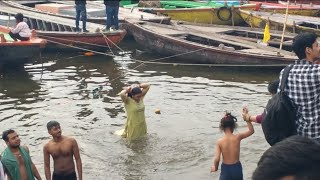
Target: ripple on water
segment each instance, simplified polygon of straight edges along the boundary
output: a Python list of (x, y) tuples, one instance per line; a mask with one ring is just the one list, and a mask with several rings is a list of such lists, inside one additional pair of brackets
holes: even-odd
[[(22, 143), (30, 145), (31, 155), (41, 174), (44, 174), (43, 167), (42, 147), (50, 138), (46, 128), (46, 123), (51, 120), (56, 120), (61, 123), (63, 134), (72, 136), (77, 139), (80, 149), (83, 163), (84, 179), (105, 180), (107, 176), (110, 179), (202, 179), (217, 178), (218, 173), (210, 176), (209, 171), (214, 154), (215, 141), (223, 135), (218, 128), (221, 117), (225, 110), (231, 110), (237, 117), (241, 117), (242, 102), (249, 102), (249, 109), (252, 114), (261, 112), (269, 97), (265, 92), (268, 82), (279, 75), (276, 73), (232, 71), (226, 69), (156, 65), (141, 65), (131, 60), (129, 55), (124, 57), (118, 56), (113, 59), (102, 56), (94, 56), (89, 59), (82, 57), (71, 59), (52, 60), (62, 58), (60, 54), (56, 57), (47, 57), (48, 61), (43, 64), (29, 64), (26, 68), (27, 72), (5, 79), (0, 79), (0, 124), (1, 130), (14, 127), (21, 135)], [(118, 136), (112, 133), (122, 128), (126, 120), (126, 116), (122, 102), (117, 94), (128, 84), (147, 82), (151, 84), (151, 88), (144, 100), (146, 107), (146, 118), (148, 126), (148, 135), (146, 139), (133, 144), (129, 144)], [(244, 169), (245, 180), (250, 177), (256, 163), (263, 152), (268, 146), (265, 142), (260, 126), (256, 126), (256, 134), (242, 142), (241, 158)], [(103, 87), (98, 96), (94, 96), (92, 91), (101, 86)], [(239, 120), (239, 132), (246, 129), (245, 124)], [(161, 110), (160, 116), (153, 112), (157, 107)], [(4, 149), (5, 145), (2, 141), (0, 151)]]

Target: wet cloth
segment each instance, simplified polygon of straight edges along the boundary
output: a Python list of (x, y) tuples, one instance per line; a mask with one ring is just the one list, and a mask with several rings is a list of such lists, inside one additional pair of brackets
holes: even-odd
[(77, 180), (77, 177), (75, 172), (70, 173), (66, 174), (64, 174), (53, 172), (52, 180)]
[(125, 108), (127, 113), (127, 120), (125, 126), (125, 130), (122, 136), (126, 138), (130, 141), (135, 140), (144, 135), (147, 133), (147, 127), (145, 119), (145, 106), (143, 102), (143, 98), (138, 102), (129, 97), (125, 104)]
[(2, 164), (0, 160), (0, 180), (5, 180), (4, 171), (3, 165)]
[[(6, 148), (2, 154), (1, 163), (2, 161), (3, 165), (6, 169), (12, 180), (21, 180), (18, 163), (15, 156), (13, 154), (10, 150), (9, 148)], [(19, 147), (20, 152), (23, 157), (25, 161), (25, 165), (27, 172), (28, 176), (28, 180), (35, 180), (34, 175), (32, 171), (31, 165), (32, 163), (30, 156), (24, 148)]]
[(234, 164), (226, 164), (222, 163), (221, 166), (221, 170), (220, 179), (218, 180), (243, 180), (242, 166), (240, 161)]

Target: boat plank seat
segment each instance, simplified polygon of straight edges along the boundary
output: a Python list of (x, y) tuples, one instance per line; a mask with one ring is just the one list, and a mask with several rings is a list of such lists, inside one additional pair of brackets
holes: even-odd
[(248, 53), (255, 54), (267, 55), (272, 56), (283, 57), (283, 55), (281, 55), (277, 52), (266, 51), (262, 49), (241, 49), (243, 50), (239, 50), (239, 51)]

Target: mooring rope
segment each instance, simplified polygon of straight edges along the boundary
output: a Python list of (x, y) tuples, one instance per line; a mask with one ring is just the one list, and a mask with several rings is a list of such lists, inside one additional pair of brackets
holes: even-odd
[(50, 39), (60, 40), (74, 42), (76, 43), (89, 45), (94, 46), (102, 47), (106, 48), (109, 46), (107, 46), (96, 44), (84, 42), (74, 40), (70, 40), (56, 37), (46, 36), (48, 35), (37, 34), (38, 37), (41, 37), (47, 40)]

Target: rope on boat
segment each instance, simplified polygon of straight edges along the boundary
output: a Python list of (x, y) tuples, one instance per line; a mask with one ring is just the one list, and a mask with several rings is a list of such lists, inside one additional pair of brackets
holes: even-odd
[[(105, 39), (109, 40), (109, 42), (110, 42), (117, 48), (121, 51), (123, 52), (125, 51), (118, 46), (116, 45), (118, 44), (113, 43), (104, 33), (100, 31), (102, 35), (103, 35)], [(109, 46), (109, 45), (108, 44), (108, 46)]]
[[(164, 65), (183, 66), (197, 66), (216, 67), (261, 67), (261, 65), (254, 65), (256, 64), (251, 65), (237, 64), (238, 65), (226, 64), (202, 64), (180, 63), (160, 62), (155, 62), (157, 61), (171, 58), (180, 56), (197, 52), (203, 50), (210, 48), (208, 47), (204, 47), (199, 49), (183, 53), (173, 55), (169, 56), (145, 61), (145, 60), (132, 59), (132, 61), (140, 62), (141, 63), (132, 69), (134, 70), (140, 67), (145, 64), (155, 64)], [(72, 45), (69, 45), (62, 43), (50, 40), (47, 40), (47, 41), (58, 44), (77, 49), (93, 52), (97, 54), (101, 54), (102, 55), (116, 57), (114, 54), (105, 53), (88, 49), (84, 48), (77, 47)], [(284, 64), (272, 64), (268, 65), (263, 66), (265, 67), (282, 67), (286, 65)], [(124, 74), (120, 74), (120, 75), (110, 80), (109, 81), (106, 85), (122, 77), (123, 75)], [(69, 59), (78, 57), (84, 55), (77, 55), (72, 57), (66, 58), (64, 59)]]
[(55, 41), (49, 40), (47, 38), (47, 41), (53, 43), (69, 47), (77, 49), (91, 52), (102, 55), (110, 56), (115, 57), (115, 55), (113, 54), (105, 53), (101, 52), (88, 49), (84, 48), (78, 47), (71, 45), (66, 44)]
[[(132, 69), (136, 69), (144, 64), (160, 64), (165, 65), (184, 66), (199, 66), (218, 67), (261, 67), (261, 65), (254, 64), (250, 65), (246, 64), (247, 65), (241, 64), (235, 64), (237, 65), (231, 64), (201, 64), (185, 63), (181, 63), (161, 62), (157, 62), (155, 61), (163, 60), (184, 55), (193, 53), (204, 50), (210, 48), (208, 47), (204, 47), (199, 49), (182, 53), (155, 59), (147, 60), (132, 59), (130, 60), (142, 63)], [(107, 56), (116, 57), (116, 55), (108, 53), (105, 53), (88, 49), (62, 43), (50, 40), (47, 40), (47, 41), (61, 45), (73, 48), (91, 52), (98, 54)], [(264, 67), (282, 67), (287, 65), (285, 64), (271, 64), (267, 65), (264, 65)], [(74, 58), (76, 57), (72, 57), (70, 58)], [(82, 56), (84, 55), (79, 55)]]
[(43, 38), (47, 40), (49, 39), (53, 39), (67, 41), (74, 42), (76, 43), (88, 45), (102, 47), (106, 48), (109, 46), (107, 46), (96, 44), (84, 42), (74, 40), (70, 40), (61, 38), (54, 37), (38, 34), (37, 34), (38, 36)]

